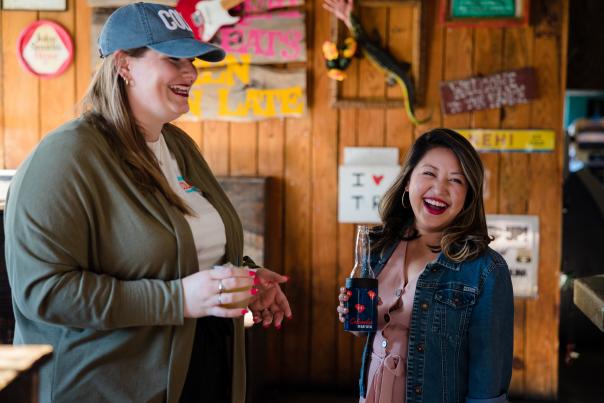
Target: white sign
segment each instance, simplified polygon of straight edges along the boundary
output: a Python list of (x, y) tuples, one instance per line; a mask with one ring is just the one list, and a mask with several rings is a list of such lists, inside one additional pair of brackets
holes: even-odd
[(515, 297), (536, 297), (538, 289), (539, 233), (539, 221), (538, 216), (518, 215), (487, 215), (488, 234), (495, 237), (489, 246), (503, 256), (507, 263), (510, 271)]
[(67, 0), (4, 0), (2, 4), (2, 9), (27, 10), (52, 10), (59, 11), (66, 10), (66, 6)]
[(401, 167), (397, 165), (398, 159), (398, 148), (382, 148), (357, 147), (344, 149), (344, 164), (339, 169), (339, 198), (338, 221), (342, 223), (379, 223), (380, 219), (378, 211), (379, 203), (384, 193), (392, 184), (400, 172)]

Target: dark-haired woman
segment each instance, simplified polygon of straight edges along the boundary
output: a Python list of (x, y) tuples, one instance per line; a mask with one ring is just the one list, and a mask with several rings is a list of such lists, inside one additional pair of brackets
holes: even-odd
[(237, 214), (190, 137), (170, 122), (189, 110), (188, 94), (198, 74), (193, 62), (195, 58), (216, 62), (224, 58), (224, 50), (194, 39), (191, 29), (174, 8), (158, 4), (136, 3), (121, 7), (108, 18), (99, 37), (99, 49), (102, 59), (86, 97), (87, 112), (46, 136), (17, 172), (11, 187), (5, 214), (7, 268), (12, 289), (16, 321), (15, 344), (52, 344), (54, 356), (40, 370), (40, 402), (132, 403), (191, 402), (241, 403), (245, 401), (245, 366), (243, 316), (249, 307), (258, 321), (279, 327), (284, 317), (291, 317), (290, 307), (278, 284), (288, 279), (267, 269), (244, 269), (242, 228)]
[[(360, 381), (360, 401), (367, 403), (413, 402), (434, 403), (440, 402), (495, 403), (505, 402), (512, 371), (513, 337), (513, 295), (510, 275), (504, 259), (489, 247), (482, 193), (484, 172), (480, 157), (470, 143), (457, 132), (446, 129), (435, 129), (418, 138), (409, 153), (398, 178), (385, 195), (380, 206), (382, 225), (372, 232), (372, 267), (379, 281), (378, 331), (368, 335), (364, 353)], [(343, 304), (347, 299), (346, 288), (340, 290), (338, 312), (342, 322), (348, 311)]]

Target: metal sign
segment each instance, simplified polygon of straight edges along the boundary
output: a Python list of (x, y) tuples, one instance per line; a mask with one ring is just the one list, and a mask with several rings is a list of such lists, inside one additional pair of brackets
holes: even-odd
[(468, 139), (479, 152), (550, 152), (554, 150), (555, 146), (556, 132), (553, 130), (530, 130), (512, 129), (508, 130), (504, 129), (455, 129), (461, 134)]
[(24, 69), (33, 74), (42, 78), (50, 78), (55, 77), (63, 73), (69, 66), (73, 59), (73, 45), (72, 40), (69, 34), (62, 26), (55, 22), (47, 20), (39, 20), (34, 22), (22, 31), (18, 41), (18, 50), (19, 60)]

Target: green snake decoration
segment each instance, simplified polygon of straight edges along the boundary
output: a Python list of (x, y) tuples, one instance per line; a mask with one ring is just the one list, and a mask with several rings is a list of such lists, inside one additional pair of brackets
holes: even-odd
[(370, 39), (358, 20), (352, 13), (353, 4), (352, 0), (326, 0), (324, 8), (332, 13), (345, 23), (367, 59), (379, 70), (383, 72), (400, 86), (403, 94), (405, 111), (410, 121), (416, 125), (422, 124), (430, 120), (431, 116), (421, 119), (417, 118), (414, 111), (415, 93), (413, 82), (410, 75), (410, 71), (411, 65), (406, 62), (399, 62), (386, 50), (381, 46)]

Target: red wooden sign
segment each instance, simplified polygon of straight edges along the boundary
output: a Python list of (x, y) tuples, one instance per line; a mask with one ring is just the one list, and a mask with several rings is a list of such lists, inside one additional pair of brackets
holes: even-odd
[(445, 114), (453, 114), (486, 109), (491, 109), (518, 104), (526, 103), (537, 97), (537, 88), (535, 70), (531, 68), (525, 68), (517, 70), (509, 71), (483, 77), (474, 77), (462, 80), (442, 82), (440, 86), (442, 109)]

